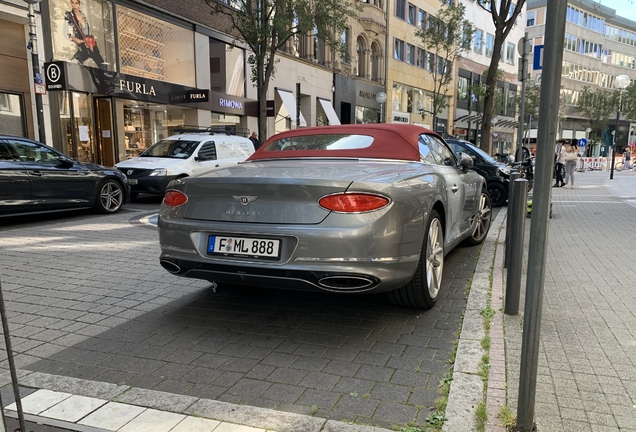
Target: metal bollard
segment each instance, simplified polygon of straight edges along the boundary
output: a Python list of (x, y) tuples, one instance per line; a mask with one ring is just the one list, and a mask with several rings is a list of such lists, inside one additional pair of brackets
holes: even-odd
[(515, 180), (521, 177), (521, 173), (515, 170), (510, 172), (509, 184), (508, 199), (507, 210), (506, 219), (507, 217), (506, 226), (506, 231), (505, 250), (503, 267), (506, 269), (510, 258), (509, 256), (510, 242), (510, 215), (513, 210), (512, 198)]
[(504, 313), (508, 315), (517, 315), (519, 309), (521, 282), (523, 259), (523, 253), (525, 229), (527, 193), (527, 179), (516, 179), (514, 183), (512, 199), (512, 211), (508, 213), (508, 219), (510, 239), (508, 252), (508, 262), (506, 284)]

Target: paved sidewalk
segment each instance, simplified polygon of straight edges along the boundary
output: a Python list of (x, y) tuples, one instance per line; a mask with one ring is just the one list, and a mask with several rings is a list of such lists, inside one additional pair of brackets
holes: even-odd
[[(633, 262), (636, 250), (632, 228), (636, 218), (636, 172), (617, 172), (611, 181), (607, 172), (576, 173), (576, 188), (552, 189), (553, 217), (550, 221), (537, 386), (535, 421), (540, 432), (581, 431), (636, 431), (636, 300)], [(486, 294), (490, 286), (489, 269), (493, 269), (492, 307), (496, 312), (491, 330), (490, 371), (487, 404), (489, 417), (487, 430), (502, 430), (497, 424), (498, 409), (505, 403), (516, 413), (525, 285), (524, 277), (519, 315), (502, 317), (500, 313), (505, 289), (505, 272), (502, 268), (499, 228), (503, 220), (503, 212), (495, 222), (480, 256), (467, 305), (454, 369), (455, 373), (448, 404), (445, 431), (475, 431), (475, 404), (483, 399), (483, 387), (476, 375), (475, 363), (483, 353), (479, 346), (481, 317), (479, 313), (486, 305)], [(170, 431), (193, 415), (212, 420), (213, 432), (299, 431), (336, 431), (367, 432), (384, 430), (365, 426), (350, 425), (345, 422), (211, 400), (185, 400), (186, 396), (21, 370), (21, 385), (38, 389), (47, 389), (69, 398), (77, 395), (126, 405), (125, 410), (172, 412), (180, 420), (168, 429), (151, 429), (146, 425), (134, 430)], [(531, 220), (526, 219), (526, 255)], [(191, 410), (194, 403), (204, 406), (206, 410)], [(104, 401), (95, 412), (109, 405)], [(505, 364), (501, 354), (505, 343)], [(115, 394), (105, 393), (106, 385)]]
[[(550, 221), (546, 262), (535, 415), (538, 431), (557, 432), (565, 431), (594, 432), (636, 431), (636, 282), (634, 278), (636, 203), (636, 172), (616, 172), (612, 181), (607, 172), (585, 172), (575, 174), (575, 189), (564, 188), (552, 189), (553, 217)], [(504, 316), (507, 375), (507, 403), (516, 415), (518, 393), (525, 284), (525, 269), (519, 316)], [(526, 265), (531, 220), (527, 218), (525, 260)], [(496, 273), (503, 270), (495, 268)]]

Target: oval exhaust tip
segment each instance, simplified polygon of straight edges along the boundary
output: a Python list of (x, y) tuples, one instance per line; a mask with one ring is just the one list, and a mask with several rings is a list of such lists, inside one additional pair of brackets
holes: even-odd
[(374, 280), (365, 277), (357, 276), (328, 276), (319, 280), (318, 283), (323, 287), (331, 290), (346, 291), (353, 291), (368, 288), (375, 284)]
[(177, 264), (167, 260), (160, 260), (160, 262), (161, 266), (169, 272), (173, 274), (178, 274), (181, 270), (181, 269)]

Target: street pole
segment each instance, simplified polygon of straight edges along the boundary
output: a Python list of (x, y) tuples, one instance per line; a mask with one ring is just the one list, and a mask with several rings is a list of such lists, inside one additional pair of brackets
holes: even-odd
[(301, 105), (301, 85), (300, 83), (296, 83), (296, 128), (297, 130), (300, 126), (300, 117), (301, 113), (300, 109)]
[[(29, 36), (29, 47), (31, 51), (34, 84), (42, 84), (43, 82), (42, 76), (40, 72), (39, 65), (35, 16), (34, 6), (42, 0), (25, 0), (28, 4)], [(38, 130), (38, 140), (43, 143), (46, 143), (42, 97), (42, 95), (36, 91), (35, 94), (37, 116)]]
[(517, 415), (517, 431), (532, 431), (535, 405), (540, 334), (546, 258), (549, 227), (549, 215), (551, 200), (551, 187), (553, 167), (553, 149), (555, 144), (558, 118), (563, 54), (563, 43), (565, 34), (566, 12), (568, 0), (551, 0), (547, 3), (545, 40), (552, 42), (545, 45), (538, 128), (536, 166), (533, 198), (532, 219), (529, 241), (526, 292), (524, 315)]
[(612, 150), (611, 168), (610, 179), (613, 179), (614, 173), (614, 169), (616, 149), (618, 137), (618, 131), (620, 118), (620, 114), (622, 106), (622, 91), (628, 87), (631, 83), (631, 79), (626, 75), (620, 75), (615, 78), (614, 82), (614, 86), (619, 89), (618, 103), (616, 120)]
[(614, 169), (615, 161), (616, 147), (618, 135), (618, 130), (620, 118), (620, 110), (622, 95), (622, 90), (619, 90), (619, 99), (616, 119), (614, 135), (613, 139), (612, 152), (611, 162), (610, 175), (610, 179), (614, 179)]
[(521, 59), (518, 79), (521, 83), (521, 98), (517, 144), (517, 148), (512, 150), (510, 154), (516, 155), (516, 151), (523, 146), (523, 138), (525, 114), (525, 96), (527, 76), (527, 71), (528, 39), (528, 33), (526, 32), (522, 41)]

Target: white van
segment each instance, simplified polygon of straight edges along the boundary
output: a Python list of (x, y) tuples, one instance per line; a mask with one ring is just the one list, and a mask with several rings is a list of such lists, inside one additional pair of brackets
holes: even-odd
[(136, 157), (118, 163), (114, 166), (127, 176), (131, 189), (131, 199), (136, 198), (141, 193), (163, 195), (168, 184), (174, 179), (184, 177), (197, 175), (211, 170), (230, 166), (246, 160), (255, 150), (252, 142), (249, 138), (224, 133), (206, 132), (185, 132), (181, 134), (171, 136), (156, 143)]

